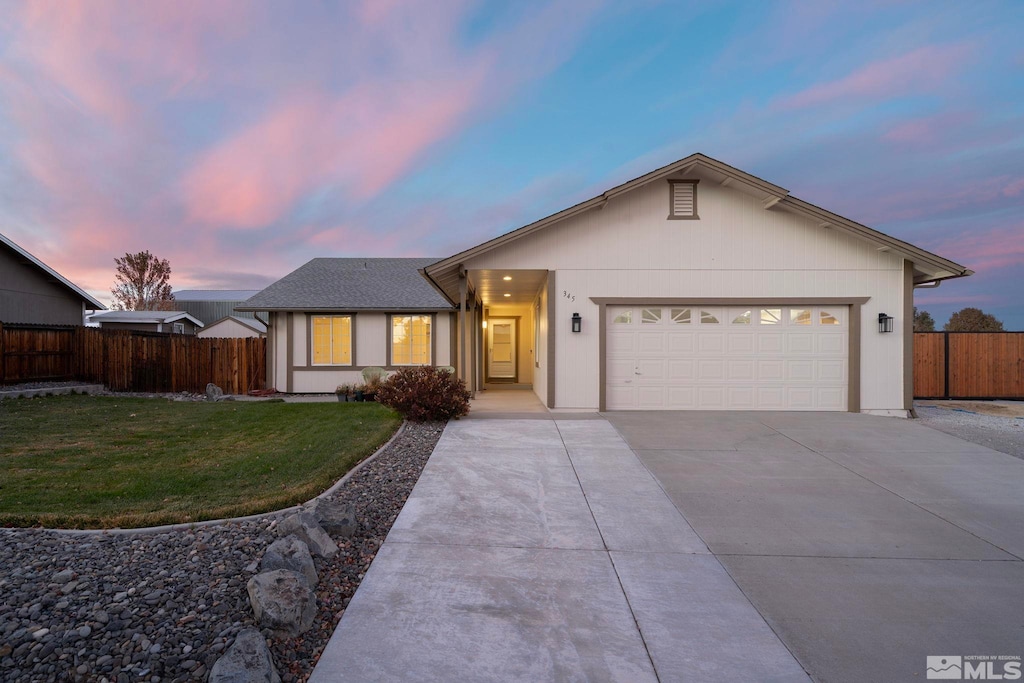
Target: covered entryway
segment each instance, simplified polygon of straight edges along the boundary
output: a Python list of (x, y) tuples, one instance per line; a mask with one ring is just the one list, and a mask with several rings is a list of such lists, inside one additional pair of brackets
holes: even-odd
[(497, 380), (514, 381), (517, 376), (517, 365), (516, 361), (517, 347), (516, 318), (492, 318), (488, 321), (487, 336), (487, 380), (492, 381)]
[(606, 352), (606, 405), (608, 410), (805, 410), (842, 411), (848, 408), (849, 345), (849, 307), (840, 305), (819, 306), (801, 305), (722, 306), (721, 305), (658, 305), (608, 306)]

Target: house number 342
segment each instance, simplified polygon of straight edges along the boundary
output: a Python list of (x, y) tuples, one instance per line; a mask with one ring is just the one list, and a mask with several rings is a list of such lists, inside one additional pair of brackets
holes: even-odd
[(576, 296), (573, 294), (565, 290), (563, 290), (563, 297), (571, 301), (571, 302), (575, 302)]

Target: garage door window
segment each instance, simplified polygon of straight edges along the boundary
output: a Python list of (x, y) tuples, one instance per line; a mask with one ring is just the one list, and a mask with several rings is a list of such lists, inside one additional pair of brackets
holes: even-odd
[(732, 324), (745, 324), (749, 325), (751, 322), (751, 316), (752, 312), (748, 310), (741, 313), (732, 320)]
[(811, 325), (812, 323), (811, 311), (808, 309), (790, 309), (790, 323), (794, 325)]
[(701, 324), (718, 324), (719, 322), (718, 317), (712, 313), (708, 311), (701, 311), (701, 318), (700, 320)]
[(613, 321), (613, 324), (627, 325), (631, 324), (631, 317), (632, 310), (627, 310), (616, 316)]
[(761, 309), (760, 314), (760, 324), (765, 325), (773, 325), (780, 324), (782, 320), (782, 309)]
[(823, 325), (839, 325), (840, 323), (839, 319), (831, 313), (827, 311), (820, 311), (820, 323)]
[(680, 324), (689, 324), (691, 321), (691, 310), (687, 308), (682, 309), (671, 309), (671, 315), (673, 323)]
[(656, 324), (662, 321), (661, 320), (662, 312), (660, 308), (655, 309), (643, 309), (641, 321), (642, 324)]

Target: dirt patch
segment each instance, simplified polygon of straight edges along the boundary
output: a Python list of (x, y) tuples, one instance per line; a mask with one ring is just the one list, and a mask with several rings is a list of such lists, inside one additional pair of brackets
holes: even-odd
[(953, 410), (958, 410), (987, 415), (1011, 418), (1024, 418), (1024, 402), (1007, 403), (1003, 402), (967, 401), (935, 401), (927, 404), (940, 409)]

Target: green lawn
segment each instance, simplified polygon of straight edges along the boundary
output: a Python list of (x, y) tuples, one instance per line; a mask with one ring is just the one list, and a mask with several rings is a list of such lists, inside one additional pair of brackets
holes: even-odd
[(70, 396), (0, 401), (0, 525), (93, 528), (132, 527), (196, 521), (271, 511), (311, 499), (343, 476), (354, 465), (372, 453), (394, 433), (402, 420), (398, 415), (377, 403), (293, 403), (241, 402), (199, 403), (112, 397)]

